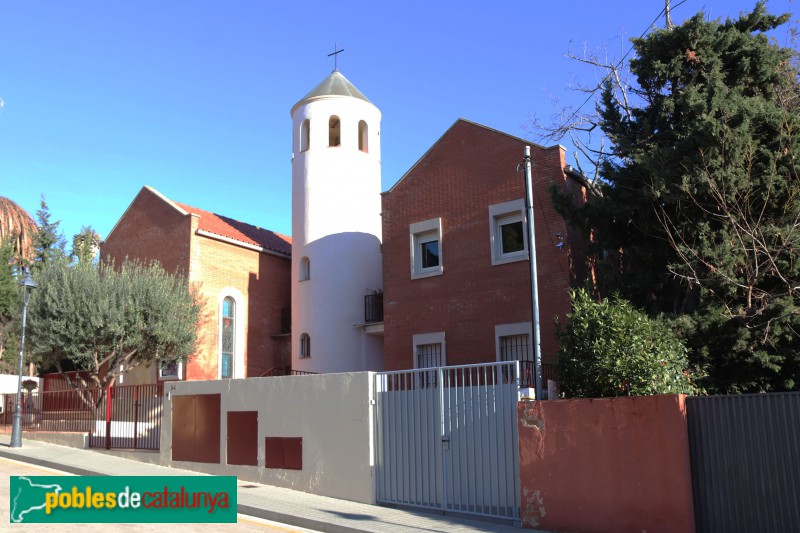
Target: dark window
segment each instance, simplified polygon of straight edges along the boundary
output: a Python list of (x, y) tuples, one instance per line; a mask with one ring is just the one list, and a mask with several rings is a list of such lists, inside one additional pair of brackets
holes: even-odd
[(420, 243), (421, 261), (421, 265), (423, 269), (439, 266), (439, 244), (438, 239)]
[(500, 361), (524, 361), (529, 360), (529, 336), (526, 334), (503, 336), (499, 337), (500, 351)]
[(329, 124), (329, 146), (340, 146), (341, 142), (341, 126), (339, 117), (334, 115), (330, 117)]
[(522, 251), (525, 249), (523, 226), (522, 220), (505, 223), (501, 222), (500, 225), (502, 253), (505, 254)]
[[(417, 345), (417, 368), (433, 368), (442, 366), (442, 347), (441, 343), (434, 343), (430, 344)], [(437, 371), (434, 370), (425, 372), (421, 376), (421, 386), (436, 386), (437, 380)]]

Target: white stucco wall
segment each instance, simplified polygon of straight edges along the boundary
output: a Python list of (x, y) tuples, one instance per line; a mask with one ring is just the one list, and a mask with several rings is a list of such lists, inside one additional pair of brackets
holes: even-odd
[[(236, 475), (239, 479), (277, 486), (343, 499), (367, 503), (375, 503), (372, 450), (373, 408), (369, 403), (372, 397), (373, 374), (365, 372), (354, 373), (239, 379), (196, 382), (175, 382), (166, 384), (161, 439), (161, 464), (219, 475)], [(221, 393), (220, 438), (221, 464), (192, 463), (171, 460), (172, 424), (172, 398), (178, 395), (211, 394)], [(258, 466), (227, 465), (227, 411), (258, 411)], [(302, 470), (265, 469), (265, 437), (302, 437)]]
[[(381, 249), (381, 206), (380, 111), (370, 103), (354, 97), (327, 96), (311, 99), (295, 109), (293, 113), (292, 274), (292, 365), (293, 369), (324, 373), (383, 369), (382, 343), (364, 342), (364, 329), (353, 326), (364, 322), (364, 295), (383, 287)], [(337, 115), (341, 123), (341, 146), (329, 146), (328, 131), (329, 118)], [(368, 124), (368, 153), (358, 150), (358, 124), (362, 119)], [(299, 358), (299, 337), (305, 333), (311, 337), (311, 358)], [(300, 126), (307, 118), (310, 125), (309, 150), (300, 151)], [(300, 281), (300, 260), (306, 256), (310, 261), (310, 280)]]
[[(16, 394), (18, 389), (18, 375), (0, 374), (0, 394)], [(40, 379), (37, 377), (32, 377), (24, 375), (23, 374), (22, 381), (33, 380), (40, 384)]]

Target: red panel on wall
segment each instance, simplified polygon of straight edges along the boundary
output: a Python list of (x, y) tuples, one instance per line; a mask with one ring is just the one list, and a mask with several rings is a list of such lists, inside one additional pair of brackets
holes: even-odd
[(211, 463), (220, 463), (221, 433), (221, 394), (207, 394), (205, 395), (196, 395), (195, 425), (196, 429), (195, 434), (196, 462)]
[(265, 442), (265, 468), (283, 468), (283, 438), (274, 438), (266, 437)]
[(298, 470), (302, 470), (302, 437), (296, 437), (289, 438), (283, 437), (266, 437), (265, 442), (265, 468), (278, 468)]
[(302, 437), (297, 437), (293, 438), (284, 438), (284, 468), (289, 469), (302, 470)]
[(257, 466), (258, 460), (257, 454), (258, 448), (257, 438), (258, 436), (258, 411), (243, 411), (239, 412), (227, 412), (227, 464), (234, 465), (248, 465)]
[(172, 401), (172, 459), (176, 461), (193, 461), (194, 441), (194, 423), (195, 401), (193, 396), (173, 396)]
[(176, 461), (185, 461), (209, 463), (220, 463), (220, 414), (221, 394), (216, 394), (199, 395), (175, 396), (172, 399), (172, 459)]

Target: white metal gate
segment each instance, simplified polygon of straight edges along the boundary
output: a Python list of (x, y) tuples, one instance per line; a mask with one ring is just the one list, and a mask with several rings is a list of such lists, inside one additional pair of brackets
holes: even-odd
[(377, 502), (387, 504), (419, 507), (446, 513), (465, 513), (514, 520), (519, 520), (519, 487), (517, 411), (519, 362), (496, 363), (377, 373), (375, 377), (375, 446)]

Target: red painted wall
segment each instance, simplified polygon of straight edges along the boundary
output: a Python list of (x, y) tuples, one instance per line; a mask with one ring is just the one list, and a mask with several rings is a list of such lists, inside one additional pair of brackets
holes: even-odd
[[(563, 187), (575, 178), (564, 175), (564, 150), (559, 146), (544, 148), (518, 138), (459, 119), (391, 190), (382, 196), (383, 242), (385, 370), (414, 368), (412, 339), (414, 334), (445, 331), (446, 364), (453, 365), (496, 361), (495, 325), (532, 321), (529, 262), (523, 261), (493, 266), (491, 256), (489, 206), (525, 197), (524, 174), (516, 169), (523, 161), (524, 145), (531, 145), (535, 194), (534, 211), (539, 277), (540, 313), (543, 361), (550, 361), (557, 347), (553, 320), (555, 316), (564, 317), (570, 310), (568, 290), (574, 279), (569, 247), (570, 237), (565, 223), (551, 204), (549, 188), (553, 185)], [(442, 225), (442, 275), (418, 279), (410, 279), (410, 224), (439, 217)], [(570, 185), (577, 199), (583, 196), (582, 186), (576, 182)], [(566, 244), (562, 252), (556, 248), (558, 232)]]
[(694, 533), (694, 519), (685, 399), (683, 395), (524, 402), (518, 404), (520, 456), (522, 526), (552, 531), (629, 533)]

